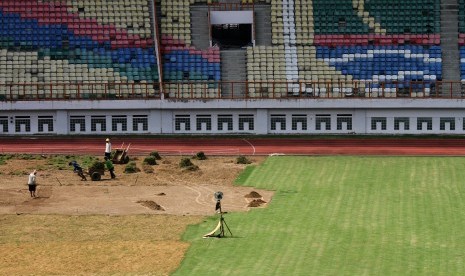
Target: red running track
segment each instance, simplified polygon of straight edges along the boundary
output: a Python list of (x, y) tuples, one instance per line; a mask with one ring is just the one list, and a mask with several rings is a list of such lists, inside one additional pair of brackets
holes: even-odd
[[(150, 138), (116, 137), (112, 139), (113, 149), (130, 144), (128, 155), (140, 155), (155, 151), (168, 155), (189, 155), (202, 151), (208, 155), (267, 155), (274, 154), (297, 155), (436, 155), (459, 156), (465, 155), (465, 139), (457, 139), (439, 138), (435, 139), (391, 138), (353, 138), (349, 139), (295, 138), (252, 138), (248, 139), (212, 137), (206, 138), (193, 137), (177, 138)], [(105, 143), (105, 138), (96, 138), (78, 137), (68, 138), (64, 137), (14, 138), (0, 137), (0, 153), (58, 154), (103, 154)]]

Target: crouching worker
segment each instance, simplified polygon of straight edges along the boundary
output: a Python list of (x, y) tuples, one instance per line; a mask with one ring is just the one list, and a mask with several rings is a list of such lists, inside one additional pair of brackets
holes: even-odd
[(85, 181), (87, 180), (85, 175), (84, 175), (82, 167), (75, 161), (69, 162), (68, 166), (73, 166), (74, 170), (73, 171), (78, 174), (81, 178), (81, 180)]
[(114, 179), (116, 177), (114, 173), (114, 166), (112, 162), (109, 158), (105, 156), (104, 159), (105, 159), (105, 163), (107, 168), (110, 172), (111, 178)]

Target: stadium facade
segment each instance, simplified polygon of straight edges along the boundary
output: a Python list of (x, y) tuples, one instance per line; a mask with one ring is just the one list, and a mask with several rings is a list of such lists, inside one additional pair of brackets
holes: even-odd
[(465, 0), (269, 0), (265, 1), (135, 0), (112, 0), (24, 1), (2, 0), (0, 4), (0, 134), (4, 135), (157, 134), (345, 134), (465, 134), (465, 104), (463, 95), (465, 78)]

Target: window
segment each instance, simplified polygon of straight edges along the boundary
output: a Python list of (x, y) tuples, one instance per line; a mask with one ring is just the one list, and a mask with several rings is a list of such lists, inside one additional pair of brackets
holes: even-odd
[[(53, 117), (51, 116), (39, 116), (38, 119), (38, 131), (41, 132), (52, 132), (53, 130)], [(46, 125), (47, 129), (45, 131), (44, 128)]]
[(148, 119), (147, 115), (134, 115), (133, 118), (133, 131), (148, 131)]
[(444, 118), (440, 118), (440, 130), (446, 130), (446, 126), (448, 123), (449, 127), (448, 130), (455, 130), (455, 118), (450, 117), (446, 117)]
[[(199, 131), (200, 131), (204, 130), (211, 131), (211, 116), (209, 115), (197, 115), (196, 122), (196, 130)], [(205, 129), (202, 127), (205, 126)]]
[[(218, 130), (225, 130), (232, 131), (233, 129), (233, 120), (232, 115), (218, 115)], [(226, 129), (224, 129), (225, 127), (226, 125)]]
[(417, 130), (424, 130), (423, 127), (425, 124), (426, 126), (426, 130), (432, 130), (432, 118), (428, 117), (420, 117), (418, 118), (417, 119)]
[[(352, 115), (350, 114), (338, 114), (337, 117), (337, 130), (352, 130)], [(343, 127), (345, 123), (345, 128), (343, 128)]]
[(92, 116), (91, 119), (91, 130), (92, 132), (96, 132), (97, 130), (97, 126), (101, 127), (100, 128), (100, 130), (98, 130), (103, 132), (106, 131), (106, 120), (105, 116)]
[(324, 130), (331, 130), (331, 119), (329, 114), (317, 114), (316, 117), (315, 122), (316, 124), (315, 129), (318, 130), (322, 130), (322, 129), (324, 125)]
[(0, 123), (1, 129), (3, 133), (7, 133), (8, 131), (8, 117), (6, 116), (0, 116)]
[(175, 118), (175, 130), (178, 131), (184, 130), (185, 131), (190, 131), (190, 115), (176, 115)]
[(118, 131), (118, 125), (122, 126), (121, 127), (121, 131), (127, 131), (127, 117), (123, 115), (118, 115), (120, 116), (114, 115), (116, 116), (112, 116), (112, 131)]
[(28, 116), (16, 116), (15, 119), (15, 132), (30, 132), (30, 117)]
[[(239, 115), (239, 130), (254, 130), (254, 119), (253, 115)], [(245, 129), (246, 124), (248, 127), (248, 129)]]
[[(394, 130), (409, 130), (410, 128), (409, 122), (410, 124), (410, 122), (408, 117), (395, 117), (394, 120)], [(403, 125), (403, 129), (401, 129), (400, 125)]]
[(79, 131), (84, 132), (86, 131), (85, 121), (85, 117), (83, 116), (70, 116), (70, 131), (72, 132), (76, 132), (76, 125), (79, 125)]
[[(307, 116), (304, 114), (295, 114), (293, 115), (292, 116), (292, 130), (302, 130), (307, 130)], [(300, 129), (299, 129), (299, 125), (300, 125)]]
[[(371, 130), (386, 130), (387, 128), (387, 121), (385, 117), (372, 117), (371, 122)], [(380, 126), (380, 129), (378, 129), (378, 126)]]
[(285, 115), (271, 115), (271, 130), (277, 130), (277, 129), (279, 125), (279, 130), (286, 130), (286, 119)]

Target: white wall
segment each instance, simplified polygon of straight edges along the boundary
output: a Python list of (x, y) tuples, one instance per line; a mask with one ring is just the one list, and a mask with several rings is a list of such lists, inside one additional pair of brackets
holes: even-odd
[(210, 16), (210, 22), (212, 25), (235, 24), (253, 24), (253, 12), (251, 11), (211, 11)]
[[(63, 135), (74, 134), (69, 132), (69, 117), (75, 115), (84, 115), (86, 119), (86, 134), (103, 134), (99, 132), (91, 132), (91, 116), (96, 115), (105, 116), (108, 130), (102, 133), (122, 134), (172, 134), (176, 133), (197, 134), (241, 133), (264, 134), (276, 133), (281, 134), (342, 134), (346, 133), (367, 134), (465, 134), (463, 127), (463, 118), (465, 118), (465, 101), (461, 100), (435, 99), (396, 99), (392, 100), (386, 99), (379, 100), (365, 99), (304, 99), (298, 100), (249, 100), (245, 101), (233, 100), (193, 100), (189, 101), (163, 100), (105, 101), (49, 102), (6, 102), (0, 103), (0, 116), (9, 116), (9, 132), (2, 135), (33, 135), (38, 134), (38, 116), (53, 116), (54, 122), (54, 129), (51, 134)], [(31, 131), (27, 133), (15, 133), (14, 116), (30, 116), (31, 124)], [(127, 115), (128, 129), (124, 132), (112, 132), (111, 127), (112, 115)], [(132, 115), (147, 115), (148, 121), (148, 131), (132, 131)], [(175, 115), (190, 115), (191, 131), (175, 131)], [(337, 130), (337, 114), (352, 114), (352, 130)], [(254, 118), (254, 131), (239, 130), (239, 118), (241, 114), (252, 114)], [(331, 121), (331, 130), (315, 130), (316, 118), (317, 114), (329, 114)], [(196, 130), (196, 115), (210, 115), (212, 126), (212, 130), (202, 131)], [(271, 114), (284, 114), (286, 121), (286, 130), (279, 129), (271, 131)], [(307, 121), (307, 130), (292, 130), (292, 114), (306, 115)], [(218, 115), (232, 115), (233, 121), (233, 130), (218, 130)], [(417, 117), (431, 117), (433, 121), (433, 130), (417, 130)], [(394, 129), (394, 117), (407, 117), (410, 121), (410, 129), (406, 131)], [(386, 130), (371, 130), (371, 117), (386, 118)], [(440, 130), (440, 118), (453, 117), (455, 121), (455, 130)]]

